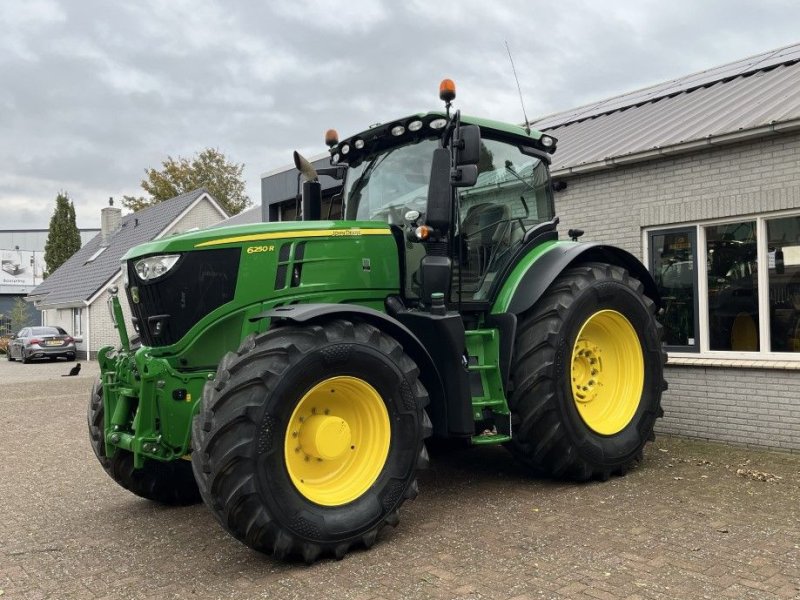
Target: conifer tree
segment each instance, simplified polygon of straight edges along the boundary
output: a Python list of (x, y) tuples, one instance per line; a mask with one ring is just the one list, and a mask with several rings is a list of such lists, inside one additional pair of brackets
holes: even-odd
[(65, 192), (60, 192), (57, 196), (55, 209), (50, 221), (49, 232), (45, 247), (46, 276), (52, 273), (76, 252), (81, 246), (80, 232), (77, 227), (74, 206)]

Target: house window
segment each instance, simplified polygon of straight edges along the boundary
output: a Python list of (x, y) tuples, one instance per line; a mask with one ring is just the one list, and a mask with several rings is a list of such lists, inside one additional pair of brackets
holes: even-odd
[(758, 215), (749, 219), (717, 221), (646, 232), (649, 266), (662, 297), (664, 311), (658, 316), (665, 328), (664, 343), (670, 352), (705, 352), (756, 355), (771, 355), (776, 359), (800, 358), (800, 214)]
[(72, 333), (74, 337), (83, 334), (82, 325), (82, 308), (72, 308), (73, 331)]
[(664, 307), (660, 320), (664, 328), (664, 341), (668, 350), (699, 351), (697, 312), (697, 266), (696, 235), (695, 228), (686, 228), (666, 231), (651, 232), (649, 240), (650, 256), (650, 268), (660, 292)]

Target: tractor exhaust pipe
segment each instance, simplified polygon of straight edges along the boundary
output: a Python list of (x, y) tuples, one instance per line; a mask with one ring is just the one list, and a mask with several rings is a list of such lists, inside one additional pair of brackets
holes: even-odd
[(296, 151), (294, 151), (293, 156), (294, 162), (297, 169), (307, 180), (303, 182), (302, 191), (302, 201), (301, 205), (302, 215), (302, 220), (307, 221), (316, 220), (320, 220), (321, 216), (321, 186), (317, 172), (311, 163)]
[(321, 184), (317, 181), (304, 181), (302, 187), (302, 199), (301, 208), (303, 221), (316, 221), (321, 219)]

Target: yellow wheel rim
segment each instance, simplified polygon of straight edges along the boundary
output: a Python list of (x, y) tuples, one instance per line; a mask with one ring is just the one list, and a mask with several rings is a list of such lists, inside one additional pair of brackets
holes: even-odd
[(613, 435), (623, 430), (630, 423), (639, 405), (644, 385), (644, 359), (638, 335), (626, 317), (614, 310), (602, 310), (589, 317), (582, 327), (573, 346), (571, 370), (571, 386), (573, 398), (579, 414), (589, 428), (602, 435)]
[(391, 437), (391, 428), (388, 412), (381, 396), (370, 384), (358, 378), (346, 376), (328, 378), (313, 387), (300, 400), (292, 413), (285, 435), (285, 461), (288, 473), (297, 490), (310, 501), (325, 506), (343, 505), (360, 497), (374, 484), (383, 469), (388, 455)]

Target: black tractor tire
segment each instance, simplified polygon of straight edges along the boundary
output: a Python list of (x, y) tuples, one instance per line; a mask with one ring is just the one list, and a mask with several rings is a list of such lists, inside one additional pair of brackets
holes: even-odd
[[(397, 526), (399, 506), (417, 495), (416, 471), (427, 466), (428, 457), (424, 442), (432, 430), (425, 408), (430, 399), (418, 379), (419, 369), (395, 339), (368, 323), (337, 319), (319, 323), (281, 326), (245, 339), (237, 352), (229, 352), (220, 363), (215, 380), (206, 383), (201, 408), (193, 423), (194, 469), (203, 499), (222, 526), (232, 535), (250, 547), (280, 559), (302, 559), (309, 564), (326, 555), (341, 559), (352, 546), (371, 547), (383, 526)], [(322, 505), (300, 491), (289, 473), (286, 447), (295, 412), (321, 383), (340, 377), (353, 378), (370, 385), (377, 393), (372, 403), (386, 408), (389, 443), (385, 460), (373, 484), (347, 503)]]
[(166, 462), (147, 459), (142, 469), (134, 469), (133, 454), (127, 451), (118, 449), (112, 458), (106, 457), (104, 438), (104, 418), (103, 389), (98, 377), (92, 389), (88, 410), (88, 424), (91, 446), (99, 462), (108, 475), (121, 486), (140, 497), (163, 504), (179, 506), (195, 504), (201, 500), (190, 462), (183, 459)]
[[(662, 328), (655, 318), (656, 303), (645, 295), (643, 285), (623, 268), (608, 264), (593, 263), (566, 269), (553, 283), (534, 307), (520, 318), (512, 364), (513, 391), (509, 400), (514, 426), (513, 440), (507, 445), (513, 455), (539, 475), (574, 481), (594, 479), (606, 480), (612, 475), (624, 475), (633, 464), (641, 460), (645, 444), (654, 438), (653, 429), (656, 419), (662, 416), (661, 396), (666, 387), (662, 370), (667, 358), (661, 346)], [(620, 430), (607, 435), (599, 433), (584, 421), (573, 398), (573, 349), (584, 324), (602, 310), (611, 310), (623, 315), (632, 327), (641, 349), (644, 370), (641, 396), (629, 422)]]

